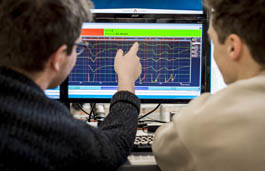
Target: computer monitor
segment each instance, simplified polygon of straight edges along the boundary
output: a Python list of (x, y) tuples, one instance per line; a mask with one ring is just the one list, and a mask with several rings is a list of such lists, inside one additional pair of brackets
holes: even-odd
[(91, 11), (94, 13), (132, 13), (153, 14), (202, 14), (203, 12), (203, 7), (202, 0), (189, 0), (184, 2), (181, 0), (157, 0), (153, 1), (133, 0), (115, 0), (115, 4), (113, 0), (94, 0), (93, 2), (95, 7), (96, 8)]
[(224, 81), (223, 77), (214, 59), (213, 53), (214, 51), (214, 47), (212, 43), (211, 44), (211, 67), (210, 71), (211, 70), (210, 74), (211, 80), (210, 78), (211, 82), (210, 91), (211, 93), (215, 93), (220, 90), (226, 87), (226, 85)]
[(49, 89), (45, 90), (45, 94), (46, 94), (48, 98), (55, 99), (60, 99), (60, 86), (59, 86), (54, 89)]
[(142, 102), (161, 103), (174, 103), (185, 102), (201, 95), (203, 91), (203, 70), (203, 57), (202, 53), (203, 45), (203, 23), (84, 23), (82, 27), (82, 31), (81, 35), (82, 41), (88, 42), (89, 46), (78, 58), (75, 66), (69, 76), (68, 83), (68, 99), (73, 102), (77, 101), (96, 102), (109, 102), (114, 93), (117, 91), (117, 77), (114, 68), (114, 58), (117, 51), (120, 47), (126, 53), (134, 42), (139, 42), (139, 49), (138, 53), (142, 66), (142, 73), (140, 77), (136, 82), (136, 95), (140, 98)]

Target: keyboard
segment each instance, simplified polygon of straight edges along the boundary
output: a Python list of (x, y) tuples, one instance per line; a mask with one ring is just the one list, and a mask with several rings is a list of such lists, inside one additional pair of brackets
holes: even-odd
[(150, 152), (133, 152), (135, 153), (130, 153), (132, 154), (128, 156), (128, 160), (131, 165), (157, 165), (154, 155)]
[(131, 151), (136, 152), (152, 152), (152, 146), (154, 135), (155, 134), (141, 133), (137, 132), (136, 137), (134, 143), (133, 150)]

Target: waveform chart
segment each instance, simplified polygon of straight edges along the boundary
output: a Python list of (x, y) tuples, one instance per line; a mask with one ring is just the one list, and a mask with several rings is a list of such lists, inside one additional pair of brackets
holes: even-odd
[(142, 66), (142, 74), (136, 82), (137, 85), (158, 85), (163, 84), (172, 85), (190, 83), (191, 81), (191, 68), (192, 64), (191, 53), (192, 53), (191, 40), (165, 39), (162, 38), (158, 39), (133, 39), (131, 40), (119, 38), (120, 39), (98, 39), (86, 40), (90, 44), (83, 53), (78, 56), (76, 64), (69, 77), (70, 84), (99, 85), (117, 85), (117, 76), (114, 70), (114, 60), (117, 50), (121, 49), (126, 53), (128, 52), (132, 44), (137, 41), (139, 44), (139, 49), (137, 55), (139, 56)]

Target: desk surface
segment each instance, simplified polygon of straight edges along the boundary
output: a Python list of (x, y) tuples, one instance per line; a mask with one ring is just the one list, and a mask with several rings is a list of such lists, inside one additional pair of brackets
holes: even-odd
[(153, 152), (134, 152), (128, 157), (128, 161), (121, 166), (118, 170), (119, 171), (161, 171), (156, 162), (152, 153)]

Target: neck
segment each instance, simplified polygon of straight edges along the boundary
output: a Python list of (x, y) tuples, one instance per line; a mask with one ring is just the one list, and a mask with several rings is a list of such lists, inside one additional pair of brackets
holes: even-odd
[(47, 77), (46, 77), (44, 72), (29, 72), (19, 68), (11, 67), (11, 69), (24, 75), (30, 79), (38, 85), (43, 91), (47, 89), (49, 84), (49, 81), (46, 80), (48, 80)]
[(258, 63), (251, 57), (247, 58), (248, 59), (250, 60), (247, 60), (241, 63), (241, 64), (238, 74), (238, 78), (241, 79), (248, 79), (254, 77), (258, 75), (262, 72), (265, 71), (263, 66)]
[(249, 50), (248, 46), (244, 44), (242, 53), (241, 54), (240, 59), (239, 57), (236, 63), (238, 64), (235, 67), (237, 71), (237, 79), (239, 80), (244, 79), (248, 79), (254, 77), (258, 75), (262, 72), (265, 71), (263, 65), (255, 61)]

